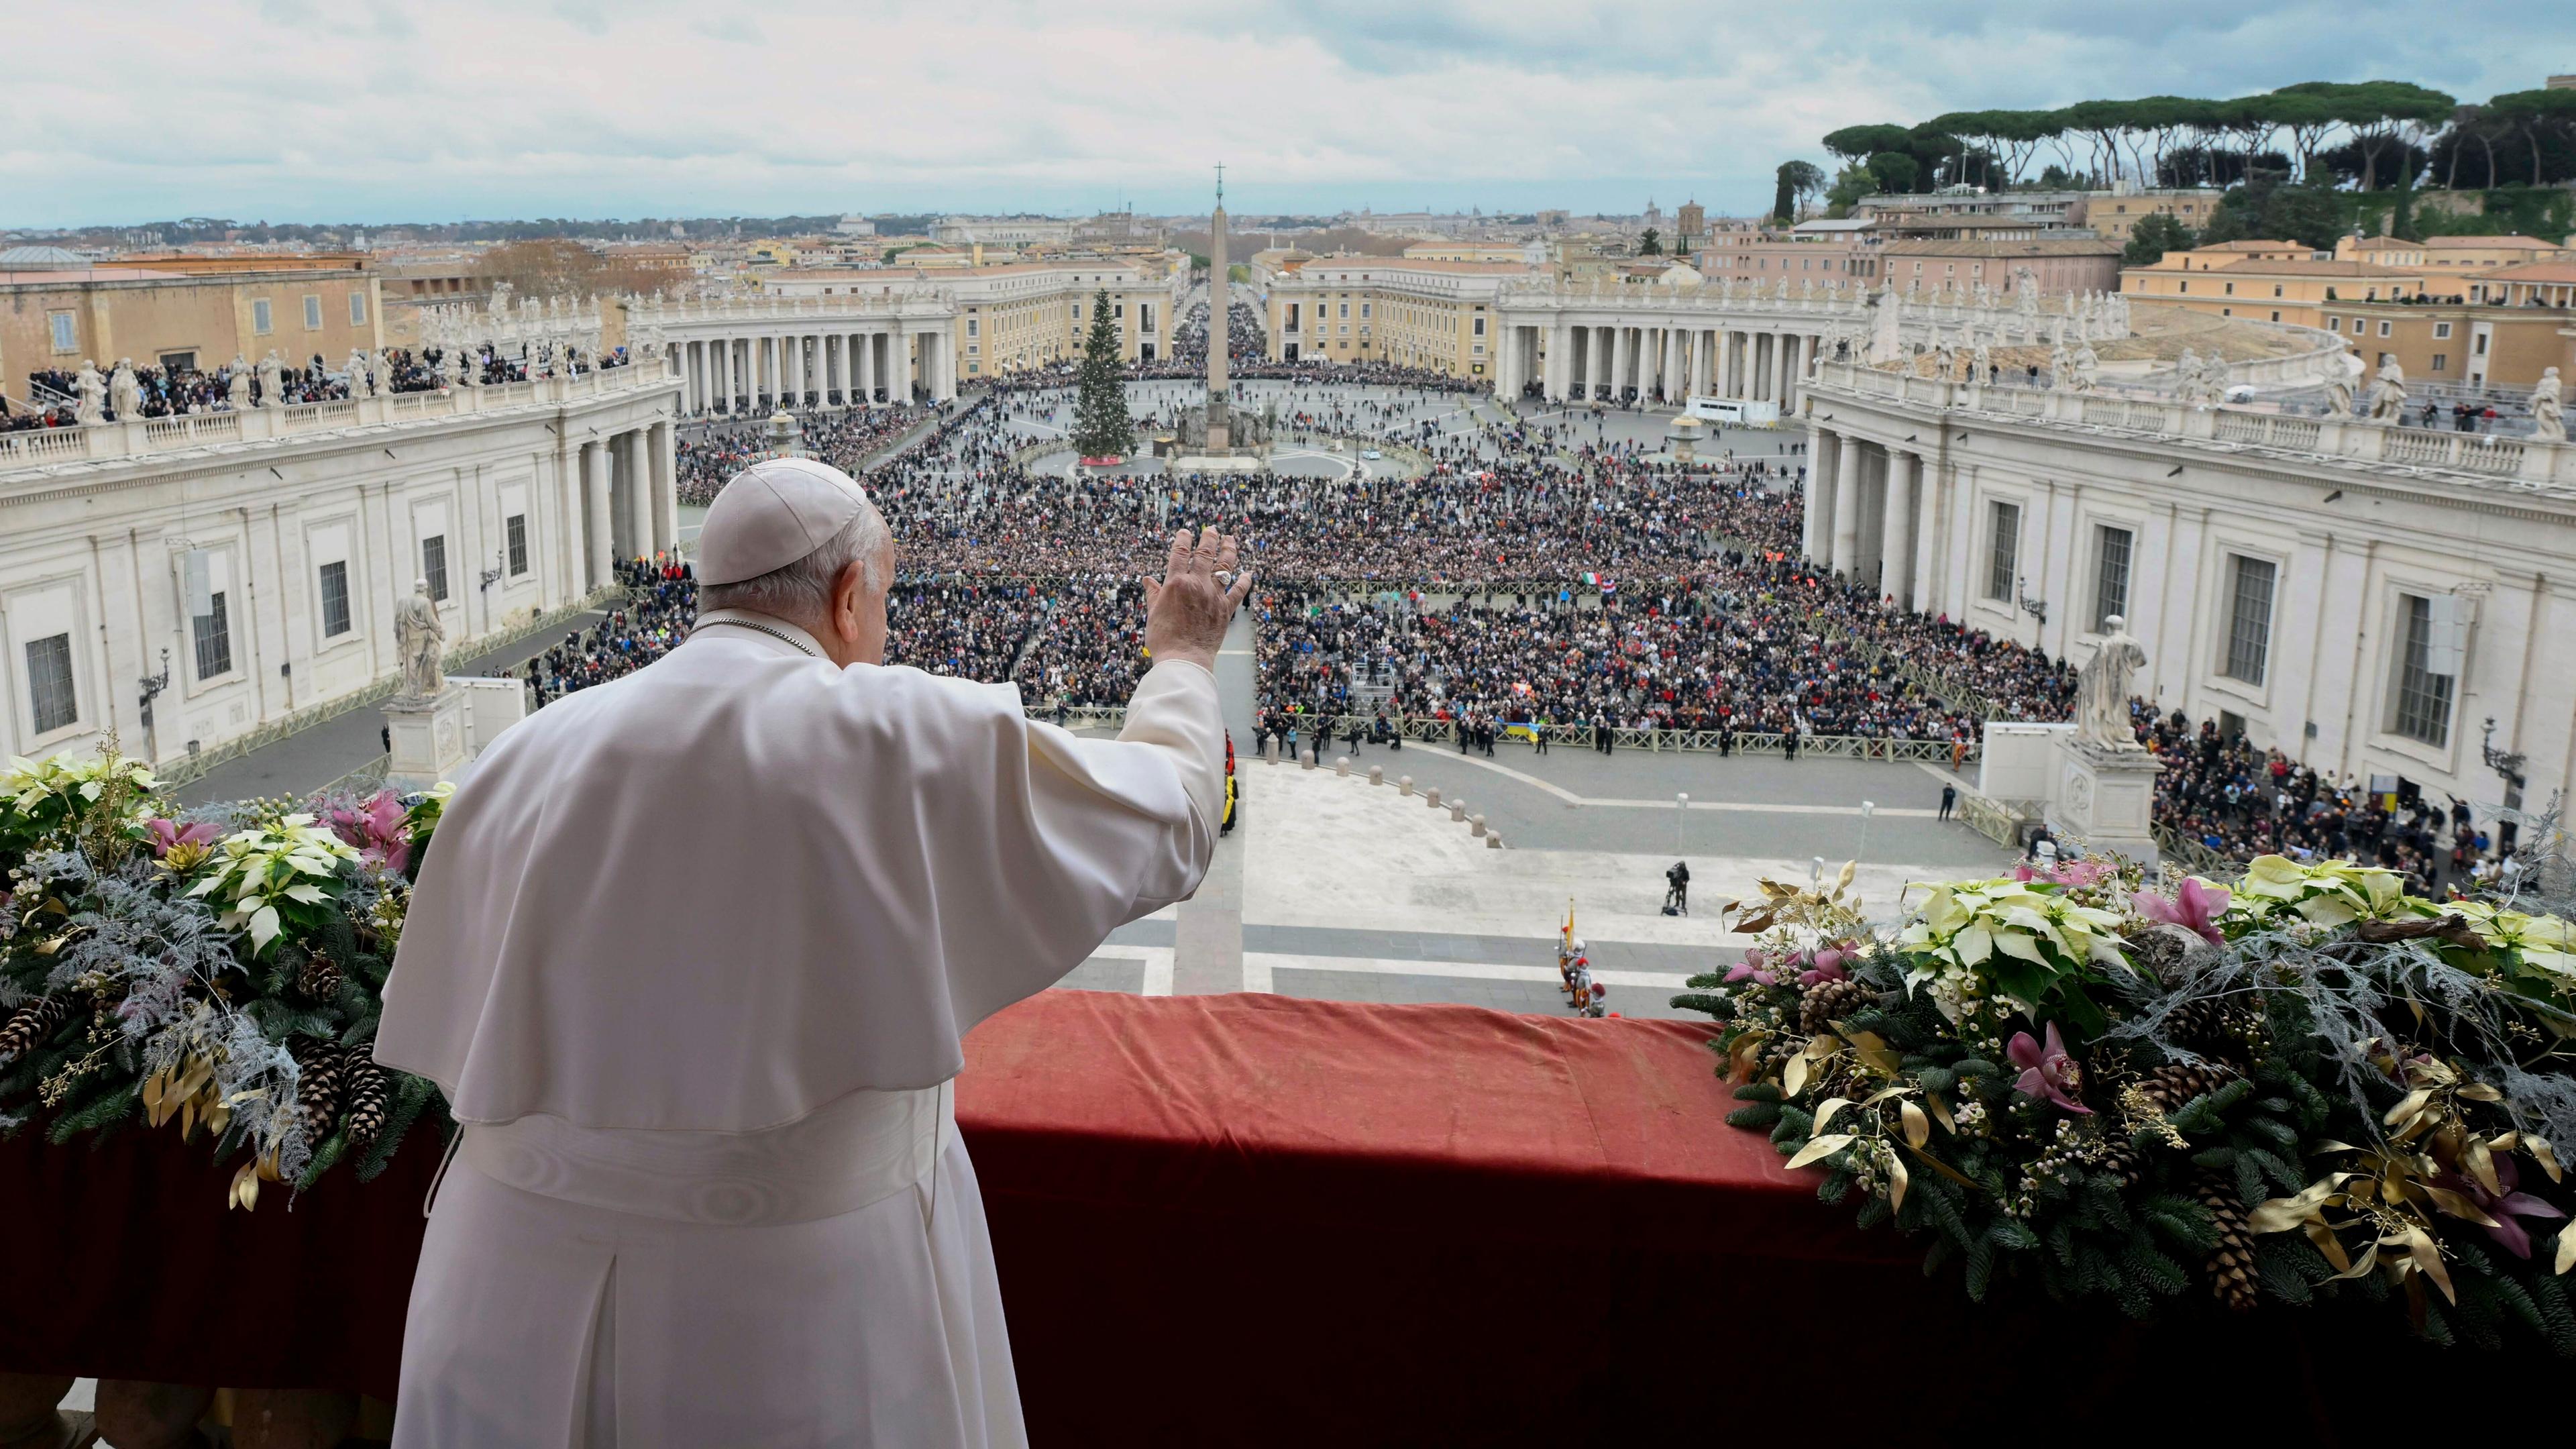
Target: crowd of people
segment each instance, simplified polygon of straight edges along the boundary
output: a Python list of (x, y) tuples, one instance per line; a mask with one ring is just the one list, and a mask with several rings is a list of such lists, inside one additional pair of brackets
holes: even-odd
[[(1689, 731), (1727, 751), (1753, 736), (1792, 755), (1814, 736), (1951, 743), (1960, 754), (1978, 737), (1980, 703), (2011, 719), (2067, 718), (2076, 678), (2066, 662), (1837, 581), (1799, 558), (1804, 460), (1791, 451), (1677, 467), (1606, 436), (1592, 408), (1547, 423), (1468, 418), (1443, 388), (1390, 377), (1369, 391), (1324, 387), (1346, 368), (1287, 377), (1270, 398), (1283, 423), (1341, 435), (1404, 437), (1432, 459), (1425, 477), (1364, 470), (1340, 480), (1258, 473), (1175, 480), (1132, 471), (1033, 474), (1016, 461), (1065, 422), (1070, 399), (1061, 379), (996, 385), (968, 403), (806, 415), (805, 440), (814, 453), (865, 478), (900, 546), (888, 661), (1018, 686), (1031, 708), (1047, 714), (1122, 704), (1144, 666), (1141, 587), (1173, 529), (1212, 524), (1243, 536), (1257, 589), (1257, 707), (1262, 737), (1395, 744), (1408, 721), (1438, 720), (1443, 741), (1490, 753), (1499, 739), (1610, 741), (1614, 730)], [(2493, 846), (2462, 808), (2389, 800), (2139, 704), (2139, 738), (2166, 761), (2155, 806), (2158, 824), (2233, 859), (2268, 850), (2372, 859), (2433, 882), (2475, 874)], [(548, 654), (555, 689), (583, 687), (648, 662), (686, 630), (666, 579), (629, 610)], [(683, 498), (702, 503), (760, 449), (755, 422), (701, 429), (682, 442)]]
[(616, 573), (628, 596), (598, 623), (571, 633), (526, 663), (525, 674), (538, 707), (563, 696), (631, 674), (664, 656), (687, 638), (697, 616), (696, 585), (688, 565), (674, 558), (618, 560)]

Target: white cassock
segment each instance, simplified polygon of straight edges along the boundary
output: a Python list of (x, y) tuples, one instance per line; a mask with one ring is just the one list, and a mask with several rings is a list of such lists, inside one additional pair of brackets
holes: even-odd
[(397, 1447), (1011, 1446), (1026, 1439), (976, 1179), (951, 1114), (963, 1032), (1078, 965), (1112, 928), (1192, 893), (1210, 860), (1221, 801), (1223, 736), (1212, 675), (1195, 663), (1158, 663), (1140, 681), (1118, 741), (1086, 740), (1022, 717), (1017, 691), (881, 666), (833, 667), (805, 632), (766, 615), (716, 610), (669, 657), (624, 680), (563, 698), (503, 735), (449, 805), (427, 855), (389, 982), (376, 1059), (437, 1081), (464, 1130), (436, 1200), (409, 1305), (395, 1433)]

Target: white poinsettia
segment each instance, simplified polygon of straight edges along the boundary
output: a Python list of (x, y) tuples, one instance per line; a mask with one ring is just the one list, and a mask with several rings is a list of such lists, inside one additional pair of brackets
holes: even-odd
[(151, 791), (158, 783), (146, 764), (119, 756), (76, 758), (59, 753), (41, 760), (11, 757), (4, 772), (0, 772), (0, 802), (21, 815), (32, 815), (51, 798), (59, 797), (67, 802), (76, 796), (82, 803), (97, 802), (111, 778), (122, 777), (139, 793)]
[(2472, 930), (2492, 948), (2516, 952), (2525, 964), (2561, 977), (2576, 978), (2576, 924), (2553, 914), (2532, 915), (2480, 901), (2458, 900), (2442, 903), (2442, 912), (2464, 918)]
[(2316, 927), (2335, 927), (2361, 919), (2380, 920), (2425, 913), (2428, 903), (2406, 896), (2402, 879), (2394, 871), (2337, 860), (2302, 863), (2274, 853), (2251, 860), (2234, 892), (2237, 911), (2259, 919), (2289, 908)]
[(2117, 933), (2120, 917), (2114, 912), (2078, 904), (2062, 893), (2010, 878), (1936, 885), (1896, 941), (1910, 959), (1905, 979), (1909, 988), (1927, 984), (1937, 1006), (1955, 1021), (1969, 1001), (1991, 995), (2003, 997), (2026, 1012), (2035, 1009), (2033, 980), (2043, 983), (2089, 962), (2127, 968)]
[(206, 875), (187, 893), (193, 897), (212, 897), (221, 910), (222, 925), (249, 930), (255, 955), (267, 948), (284, 930), (283, 914), (297, 906), (322, 907), (331, 899), (324, 886), (335, 879), (343, 863), (357, 859), (358, 852), (327, 829), (317, 828), (310, 813), (284, 816), (275, 830), (250, 829), (228, 836), (217, 845)]

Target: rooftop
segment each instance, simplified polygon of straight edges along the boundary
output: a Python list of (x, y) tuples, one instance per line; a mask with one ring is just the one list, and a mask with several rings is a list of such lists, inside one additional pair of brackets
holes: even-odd
[(2021, 239), (1915, 239), (1890, 241), (1884, 250), (1891, 256), (1954, 256), (1983, 258), (2117, 255), (2123, 248), (2118, 242), (2095, 238), (2046, 237)]

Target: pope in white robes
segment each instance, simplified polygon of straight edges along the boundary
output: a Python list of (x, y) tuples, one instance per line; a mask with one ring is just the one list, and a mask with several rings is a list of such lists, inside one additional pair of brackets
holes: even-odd
[(961, 1035), (984, 1017), (1055, 982), (1115, 927), (1192, 893), (1207, 867), (1221, 815), (1223, 738), (1212, 669), (1216, 644), (1249, 586), (1230, 538), (1181, 533), (1148, 600), (1146, 672), (1117, 740), (1085, 740), (1023, 716), (1017, 690), (881, 665), (894, 552), (884, 521), (851, 478), (812, 460), (774, 459), (750, 467), (719, 495), (701, 534), (699, 624), (687, 641), (649, 669), (555, 702), (498, 739), (448, 806), (423, 865), (387, 990), (376, 1059), (438, 1082), (462, 1128), (433, 1209), (409, 1307), (395, 1433), (397, 1449), (883, 1445), (921, 1449), (1025, 1442), (993, 1258), (972, 1167), (952, 1119)]

